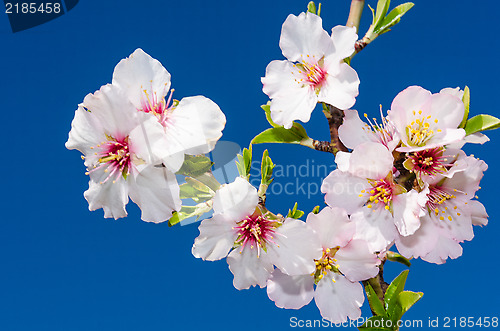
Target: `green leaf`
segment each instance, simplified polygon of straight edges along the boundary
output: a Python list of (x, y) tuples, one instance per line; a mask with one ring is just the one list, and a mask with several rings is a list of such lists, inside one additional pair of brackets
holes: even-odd
[(392, 320), (391, 322), (389, 318), (382, 316), (373, 316), (369, 318), (368, 318), (364, 324), (360, 327), (358, 328), (359, 330), (370, 331), (391, 331), (394, 329), (387, 327), (383, 327), (386, 325), (392, 325)]
[(309, 139), (309, 138), (303, 126), (295, 122), (290, 129), (286, 129), (283, 127), (276, 127), (268, 129), (262, 132), (252, 139), (252, 144), (269, 143), (289, 143), (298, 144), (304, 141)]
[(466, 127), (465, 125), (466, 136), (474, 133), (483, 131), (496, 129), (500, 127), (500, 119), (490, 115), (480, 114), (482, 115), (477, 115), (467, 120)]
[(390, 5), (390, 0), (379, 0), (377, 4), (376, 11), (376, 13), (374, 17), (372, 25), (376, 28), (377, 28), (385, 17)]
[(470, 105), (470, 91), (468, 87), (469, 86), (465, 86), (463, 95), (462, 100), (464, 104), (464, 116), (462, 121), (459, 126), (459, 128), (465, 128), (467, 121), (469, 113)]
[(196, 177), (210, 171), (213, 164), (209, 158), (203, 155), (194, 155), (196, 156), (189, 155), (185, 155), (184, 163), (181, 167), (176, 173), (179, 174), (192, 177)]
[(180, 211), (173, 213), (171, 218), (167, 221), (169, 226), (173, 226), (182, 221), (191, 217), (197, 217), (197, 219), (202, 215), (207, 212), (209, 212), (212, 208), (212, 202), (204, 202), (196, 205), (192, 206), (183, 205)]
[(261, 107), (265, 112), (266, 118), (269, 124), (273, 127), (280, 127), (278, 124), (274, 123), (274, 122), (271, 117), (270, 104), (270, 102), (269, 101), (266, 105), (262, 105)]
[(268, 150), (266, 149), (263, 153), (261, 165), (261, 184), (266, 186), (267, 187), (273, 181), (272, 176), (273, 170), (275, 166), (275, 164), (274, 164), (269, 156)]
[(392, 282), (387, 289), (384, 298), (386, 310), (389, 312), (389, 311), (395, 304), (400, 293), (403, 291), (405, 284), (409, 271), (410, 270), (405, 270), (399, 274)]
[(289, 209), (289, 211), (287, 217), (293, 218), (296, 219), (300, 219), (304, 214), (304, 212), (300, 210), (296, 209), (298, 208), (298, 203), (296, 202), (292, 210)]
[(197, 203), (209, 200), (215, 195), (214, 191), (206, 185), (199, 181), (195, 179), (190, 177), (186, 177), (186, 183), (180, 185), (180, 198), (183, 199), (189, 198), (194, 200)]
[(314, 207), (312, 211), (313, 214), (318, 214), (320, 210), (320, 206), (319, 205), (315, 207)]
[(387, 259), (393, 262), (398, 262), (403, 264), (409, 267), (411, 266), (411, 262), (405, 257), (397, 253), (390, 251), (388, 251), (386, 255)]
[(396, 7), (384, 18), (380, 24), (380, 25), (375, 28), (374, 32), (379, 35), (389, 31), (390, 28), (398, 23), (403, 15), (414, 6), (414, 4), (410, 2), (399, 5), (399, 6)]
[(423, 294), (422, 292), (403, 291), (403, 292), (399, 294), (399, 302), (402, 308), (403, 312), (403, 314), (407, 311), (418, 301), (422, 298)]
[(252, 152), (251, 145), (249, 149), (245, 148), (243, 149), (242, 154), (238, 154), (237, 157), (238, 161), (236, 162), (238, 171), (240, 175), (241, 176), (245, 177), (248, 179), (250, 175), (252, 159)]
[(215, 192), (216, 191), (220, 188), (221, 185), (213, 175), (211, 172), (208, 172), (196, 177), (196, 181), (197, 180), (205, 185)]
[(365, 284), (365, 292), (366, 292), (369, 303), (370, 306), (373, 312), (378, 316), (386, 316), (387, 314), (384, 307), (384, 303), (380, 300), (373, 288), (368, 281)]
[(388, 310), (388, 314), (394, 325), (397, 325), (398, 321), (402, 319), (403, 316), (423, 295), (422, 291), (417, 293), (409, 291), (402, 291), (398, 296), (397, 302), (393, 305), (392, 309)]
[(317, 12), (315, 3), (312, 0), (310, 3), (309, 1), (307, 8), (308, 12), (315, 14), (317, 13), (315, 12)]

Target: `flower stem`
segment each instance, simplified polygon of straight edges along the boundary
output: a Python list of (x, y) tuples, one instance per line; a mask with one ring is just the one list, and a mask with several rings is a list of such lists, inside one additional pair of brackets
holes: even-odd
[(352, 0), (350, 8), (350, 11), (346, 25), (346, 26), (351, 27), (356, 27), (356, 32), (360, 31), (359, 30), (360, 21), (362, 13), (364, 6), (364, 0)]

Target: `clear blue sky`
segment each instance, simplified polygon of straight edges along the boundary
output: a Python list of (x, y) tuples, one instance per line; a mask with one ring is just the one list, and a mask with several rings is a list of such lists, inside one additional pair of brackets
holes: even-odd
[[(198, 232), (196, 225), (170, 228), (165, 224), (148, 224), (141, 221), (137, 207), (128, 205), (129, 217), (118, 221), (104, 219), (102, 211), (90, 212), (82, 194), (89, 182), (78, 152), (66, 150), (64, 146), (75, 110), (86, 94), (109, 82), (116, 63), (139, 47), (162, 62), (171, 74), (176, 98), (201, 94), (217, 102), (228, 118), (223, 138), (245, 147), (252, 137), (269, 126), (259, 105), (267, 103), (260, 81), (270, 60), (283, 58), (278, 45), (281, 25), (289, 13), (298, 14), (306, 8), (307, 0), (203, 1), (108, 1), (82, 0), (72, 11), (48, 23), (16, 34), (11, 33), (6, 14), (0, 14), (1, 62), (2, 159), (1, 167), (4, 178), (0, 198), (3, 213), (0, 222), (0, 330), (248, 330), (280, 330), (289, 328), (289, 318), (321, 319), (314, 303), (299, 311), (277, 309), (261, 288), (238, 292), (232, 285), (232, 276), (225, 261), (206, 263), (191, 256), (191, 245)], [(476, 5), (473, 1), (420, 1), (391, 32), (381, 37), (355, 57), (352, 63), (361, 78), (360, 93), (355, 108), (376, 116), (380, 104), (387, 109), (395, 95), (409, 85), (420, 85), (435, 92), (445, 87), (469, 86), (471, 90), (471, 114), (486, 113), (500, 116), (498, 105), (498, 19), (500, 4), (493, 1)], [(487, 146), (468, 146), (466, 150), (489, 163), (479, 196), (490, 214), (490, 224), (484, 228), (475, 228), (476, 238), (464, 244), (464, 256), (441, 266), (414, 261), (408, 280), (408, 289), (425, 292), (423, 299), (406, 315), (406, 319), (450, 318), (499, 316), (497, 244), (500, 231), (497, 193), (500, 132), (490, 132)], [(272, 158), (278, 165), (333, 164), (333, 157), (298, 146), (273, 146), (268, 146)], [(273, 211), (285, 213), (297, 199), (302, 209), (309, 210), (324, 200), (319, 193), (309, 199), (301, 192), (296, 195), (269, 196), (268, 205)], [(326, 30), (347, 20), (349, 1), (324, 1), (322, 13)], [(306, 126), (315, 139), (328, 138), (327, 126), (321, 112), (316, 112)], [(388, 280), (397, 275), (403, 268), (393, 263), (385, 267)], [(366, 31), (372, 16), (367, 8), (360, 31)], [(284, 184), (297, 180), (292, 176), (282, 176), (275, 181)], [(316, 173), (301, 182), (321, 183)], [(265, 146), (257, 146), (254, 153), (261, 153)], [(368, 1), (374, 8), (377, 1)]]

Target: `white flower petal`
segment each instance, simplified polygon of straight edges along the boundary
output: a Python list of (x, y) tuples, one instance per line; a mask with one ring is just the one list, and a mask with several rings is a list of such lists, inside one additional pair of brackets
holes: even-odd
[(363, 240), (355, 239), (349, 242), (347, 246), (343, 247), (342, 246), (335, 256), (340, 267), (340, 271), (351, 281), (362, 281), (374, 277), (378, 274), (380, 261), (377, 257), (377, 255), (370, 251), (367, 243)]
[(141, 101), (146, 101), (148, 95), (152, 102), (151, 98), (155, 97), (158, 101), (164, 99), (170, 88), (170, 82), (171, 76), (158, 60), (154, 59), (149, 55), (139, 48), (132, 53), (129, 57), (122, 60), (118, 63), (114, 70), (112, 84), (120, 87), (125, 92), (129, 99), (137, 109), (141, 109)]
[(308, 55), (314, 57), (318, 60), (325, 55), (334, 51), (334, 45), (329, 35), (322, 27), (322, 21), (320, 17), (311, 13), (301, 13), (298, 17), (294, 15), (290, 14), (283, 24), (279, 44), (284, 56), (289, 60), (294, 62), (301, 60), (306, 60)]
[(372, 187), (366, 179), (357, 177), (339, 170), (333, 170), (323, 181), (320, 192), (325, 193), (325, 202), (331, 207), (340, 207), (345, 209), (349, 215), (351, 214), (366, 203), (367, 199), (365, 195), (361, 193), (362, 191)]
[(266, 67), (266, 75), (262, 79), (264, 93), (268, 95), (271, 100), (271, 118), (277, 124), (285, 126), (285, 128), (290, 128), (294, 120), (299, 120), (306, 123), (310, 118), (310, 116), (317, 103), (317, 97), (312, 87), (307, 84), (300, 82), (300, 78), (293, 73), (298, 71), (293, 66), (291, 62), (285, 61), (273, 61)]
[(408, 258), (414, 257), (415, 258), (426, 256), (436, 246), (440, 236), (439, 237), (440, 230), (435, 221), (427, 215), (421, 218), (421, 226), (414, 234), (404, 237), (402, 236), (398, 237), (395, 243), (398, 250), (402, 255)]
[[(407, 114), (409, 119), (412, 114), (414, 110), (416, 111), (420, 110), (429, 99), (433, 95), (429, 91), (422, 88), (418, 86), (410, 86), (398, 94), (394, 99), (391, 105), (391, 111), (390, 116), (393, 121), (396, 125), (399, 124), (397, 120), (393, 119), (393, 115), (397, 115), (392, 111), (394, 108), (403, 109), (405, 114)], [(406, 124), (406, 118), (405, 116), (403, 124)]]
[(449, 94), (445, 93), (436, 93), (438, 94), (433, 94), (428, 102), (430, 102), (429, 114), (431, 114), (433, 119), (437, 119), (439, 127), (445, 128), (456, 129), (462, 121), (464, 116), (464, 105), (461, 99)]
[(379, 143), (369, 142), (364, 142), (356, 147), (353, 151), (349, 161), (349, 173), (358, 177), (372, 179), (381, 179), (386, 177), (392, 170), (394, 160), (391, 152), (383, 145)]
[(278, 269), (275, 269), (271, 275), (267, 282), (267, 292), (268, 296), (279, 308), (292, 309), (299, 309), (310, 303), (314, 296), (314, 278), (309, 275), (290, 276), (283, 273)]
[(339, 137), (343, 144), (348, 148), (353, 149), (363, 142), (370, 141), (375, 141), (374, 134), (369, 126), (359, 118), (358, 112), (355, 110), (345, 110), (344, 112), (345, 116), (342, 125), (338, 128), (339, 133)]
[(179, 187), (175, 175), (164, 167), (158, 167), (150, 165), (142, 170), (135, 178), (131, 176), (128, 178), (130, 187), (129, 192), (130, 198), (140, 207), (142, 214), (141, 219), (148, 222), (160, 223), (167, 220), (172, 216), (172, 212), (180, 210), (182, 202), (179, 196)]
[(473, 225), (477, 225), (484, 226), (488, 224), (488, 215), (483, 204), (475, 200), (470, 200), (468, 203), (469, 210), (471, 214), (472, 222)]
[(237, 222), (241, 220), (245, 217), (251, 215), (254, 211), (258, 203), (258, 199), (257, 190), (246, 180), (238, 176), (233, 183), (223, 185), (217, 192), (213, 200), (213, 209), (215, 214), (223, 214), (227, 218)]
[(307, 223), (315, 232), (319, 238), (319, 242), (324, 249), (338, 246), (343, 247), (351, 240), (355, 232), (355, 224), (349, 220), (347, 213), (344, 209), (338, 208), (324, 207), (318, 214), (310, 213), (307, 217)]
[(99, 183), (107, 176), (102, 169), (91, 173), (91, 179), (89, 182), (89, 189), (84, 192), (84, 197), (89, 202), (89, 211), (94, 211), (101, 208), (104, 210), (104, 217), (117, 219), (128, 216), (125, 207), (128, 202), (128, 186), (124, 179), (121, 176), (114, 184), (111, 180), (101, 184)]
[(314, 296), (316, 304), (320, 311), (322, 317), (327, 319), (333, 323), (341, 323), (347, 321), (347, 318), (354, 320), (358, 319), (361, 315), (360, 307), (363, 305), (364, 300), (363, 287), (357, 282), (352, 282), (341, 275), (330, 272), (318, 282)]
[(394, 222), (399, 232), (403, 236), (407, 236), (413, 234), (420, 226), (420, 220), (419, 218), (421, 211), (427, 203), (427, 194), (430, 190), (428, 188), (420, 193), (413, 189), (409, 192), (393, 196), (393, 208)]
[(438, 93), (444, 93), (449, 94), (458, 98), (461, 100), (462, 100), (464, 93), (465, 92), (458, 87), (454, 88), (444, 88)]
[(173, 147), (172, 151), (181, 152), (194, 155), (207, 153), (214, 149), (216, 143), (222, 135), (222, 131), (226, 122), (225, 116), (216, 103), (205, 97), (201, 96), (183, 98), (175, 108), (168, 116), (164, 124), (165, 130), (166, 140), (178, 148), (178, 151)]
[(282, 225), (275, 230), (275, 234), (272, 239), (276, 244), (271, 243), (267, 245), (267, 254), (271, 262), (283, 272), (289, 275), (300, 275), (313, 273), (316, 267), (313, 259), (320, 259), (322, 255), (322, 248), (314, 231), (309, 227), (303, 221), (290, 218), (287, 218)]
[(240, 290), (249, 288), (252, 286), (256, 286), (265, 287), (270, 274), (274, 268), (266, 253), (261, 250), (261, 254), (258, 257), (258, 249), (254, 247), (253, 249), (247, 246), (242, 251), (240, 247), (235, 249), (227, 256), (227, 261), (230, 270), (234, 276), (233, 283), (234, 287)]
[[(143, 160), (144, 162), (157, 164), (162, 162), (162, 161), (170, 156), (168, 147), (169, 143), (165, 138), (163, 127), (157, 122), (156, 118), (147, 114), (138, 112), (137, 116), (141, 119), (140, 123), (133, 129), (129, 132), (130, 149), (135, 153), (137, 157)], [(180, 168), (170, 168), (168, 169), (174, 172)]]
[(355, 70), (346, 63), (340, 63), (337, 73), (328, 72), (326, 80), (321, 87), (318, 96), (318, 101), (327, 103), (342, 110), (347, 109), (353, 106), (359, 93), (358, 89), (360, 82), (359, 78)]
[(213, 218), (203, 220), (199, 227), (200, 235), (195, 240), (192, 249), (192, 253), (195, 257), (210, 261), (215, 261), (227, 256), (234, 243), (237, 238), (237, 231), (234, 229), (235, 223), (221, 215), (214, 215)]
[(397, 231), (391, 213), (380, 206), (381, 207), (368, 208), (364, 207), (351, 215), (351, 219), (356, 225), (356, 233), (352, 239), (361, 239), (367, 242), (371, 252), (375, 252), (384, 251), (397, 237)]
[(435, 247), (431, 250), (432, 251), (421, 259), (431, 263), (441, 264), (445, 263), (448, 258), (455, 259), (461, 256), (463, 252), (463, 250), (459, 243), (454, 240), (450, 238), (444, 237), (440, 237)]
[(346, 152), (338, 151), (336, 155), (335, 156), (335, 162), (337, 165), (337, 169), (343, 172), (347, 172), (349, 169), (349, 163), (351, 155), (351, 153)]
[(335, 52), (339, 60), (343, 60), (345, 58), (349, 57), (354, 52), (355, 48), (355, 44), (358, 38), (355, 27), (348, 27), (339, 25), (332, 28), (331, 37), (333, 42), (335, 46)]
[(121, 89), (115, 86), (109, 84), (101, 87), (101, 89), (92, 94), (88, 94), (84, 99), (83, 105), (93, 114), (100, 123), (104, 133), (118, 139), (125, 138), (129, 133), (133, 129), (139, 124), (139, 116), (134, 106), (127, 98)]
[(94, 156), (93, 148), (100, 143), (107, 140), (105, 136), (102, 126), (96, 117), (91, 113), (85, 110), (81, 104), (75, 112), (75, 116), (72, 122), (68, 140), (65, 145), (67, 149), (75, 149), (86, 155), (85, 164), (88, 168), (97, 161), (98, 156)]
[(483, 144), (486, 142), (490, 141), (490, 140), (486, 135), (479, 132), (476, 133), (468, 135), (464, 138), (465, 142), (477, 144)]
[[(456, 171), (451, 178), (447, 179), (443, 184), (443, 187), (449, 188), (450, 191), (454, 191), (456, 190), (461, 193), (466, 195), (470, 199), (474, 196), (477, 190), (479, 190), (479, 184), (484, 174), (488, 167), (484, 161), (477, 159), (472, 156), (468, 156), (464, 158), (457, 160), (455, 163), (464, 162), (468, 165), (464, 171)], [(459, 164), (461, 170), (463, 166)], [(453, 168), (449, 170), (453, 172)]]

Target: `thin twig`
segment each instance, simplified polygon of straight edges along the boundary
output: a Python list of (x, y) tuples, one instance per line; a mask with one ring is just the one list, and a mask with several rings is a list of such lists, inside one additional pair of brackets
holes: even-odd
[(350, 8), (350, 11), (346, 26), (351, 27), (356, 27), (356, 32), (360, 31), (359, 30), (360, 21), (362, 13), (364, 6), (364, 0), (352, 0)]

